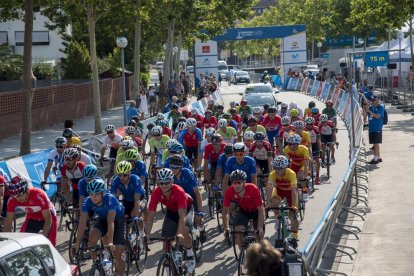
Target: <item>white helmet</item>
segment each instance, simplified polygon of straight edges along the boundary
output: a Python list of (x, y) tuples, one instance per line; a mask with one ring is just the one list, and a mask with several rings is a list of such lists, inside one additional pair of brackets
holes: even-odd
[(256, 114), (260, 114), (262, 111), (263, 110), (259, 107), (255, 107), (253, 110), (253, 113)]
[(281, 121), (282, 125), (290, 125), (291, 122), (290, 117), (286, 116), (284, 116)]
[(158, 113), (156, 117), (157, 117), (157, 120), (163, 120), (164, 119), (164, 115), (162, 113)]
[(166, 147), (169, 148), (170, 148), (171, 145), (175, 143), (177, 143), (179, 142), (175, 139), (169, 139), (166, 143)]
[(181, 131), (181, 130), (185, 129), (187, 125), (186, 126), (186, 122), (182, 121), (178, 123), (177, 126), (177, 130)]
[(186, 121), (186, 125), (189, 127), (196, 127), (197, 123), (197, 121), (193, 118), (188, 118)]
[(220, 119), (218, 123), (218, 128), (227, 127), (228, 123), (227, 125), (227, 120), (225, 119)]
[(297, 109), (297, 103), (293, 101), (289, 104), (289, 109)]
[(252, 131), (246, 131), (244, 134), (244, 140), (253, 140), (254, 138), (254, 132)]
[(198, 110), (194, 108), (191, 110), (191, 114), (198, 114)]
[(328, 115), (326, 114), (322, 114), (320, 117), (320, 122), (327, 122), (328, 120)]
[(216, 130), (212, 127), (211, 127), (207, 129), (206, 130), (205, 135), (210, 137), (215, 134)]
[(296, 120), (298, 121), (294, 121), (292, 125), (293, 125), (294, 128), (304, 128), (304, 122), (301, 120)]
[(152, 128), (151, 133), (153, 135), (161, 135), (163, 131), (162, 127), (160, 126), (156, 126)]
[(105, 127), (105, 131), (108, 132), (116, 131), (115, 130), (115, 126), (113, 125), (108, 125)]
[(230, 107), (235, 107), (236, 106), (236, 102), (234, 101), (230, 101), (229, 105), (230, 103)]

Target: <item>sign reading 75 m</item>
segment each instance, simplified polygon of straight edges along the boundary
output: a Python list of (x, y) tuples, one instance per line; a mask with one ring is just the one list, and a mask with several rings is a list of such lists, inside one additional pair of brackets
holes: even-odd
[(372, 52), (366, 52), (365, 57), (365, 66), (368, 67), (387, 66), (388, 64), (388, 51), (376, 51)]

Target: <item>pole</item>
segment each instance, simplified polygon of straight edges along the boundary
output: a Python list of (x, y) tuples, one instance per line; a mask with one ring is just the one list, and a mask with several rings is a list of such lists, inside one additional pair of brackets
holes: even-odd
[(123, 104), (124, 120), (124, 124), (126, 127), (127, 123), (126, 104), (126, 92), (125, 75), (124, 57), (124, 48), (121, 48), (121, 55), (122, 73), (122, 96)]
[[(354, 107), (355, 109), (354, 102), (354, 97), (352, 87), (352, 78), (351, 74), (348, 74), (348, 78), (349, 86), (348, 90), (349, 94), (352, 98), (351, 99), (351, 125), (352, 143), (352, 148), (353, 146), (352, 153), (355, 146), (355, 137), (354, 118)], [(349, 72), (352, 72), (353, 68), (353, 66), (351, 62), (349, 64)], [(348, 60), (351, 60), (353, 53), (348, 53)]]
[[(391, 82), (392, 76), (392, 70), (388, 69), (387, 72), (388, 79), (387, 80), (388, 95), (390, 96), (392, 102), (393, 99), (392, 96), (392, 86)], [(390, 25), (388, 22), (388, 56), (389, 54), (390, 47), (391, 33)]]
[[(355, 66), (352, 66), (352, 70), (351, 74), (352, 76), (352, 80), (355, 80), (355, 73), (354, 69), (355, 71)], [(352, 52), (355, 52), (355, 36), (353, 36), (353, 45)], [(351, 63), (353, 63), (353, 61), (351, 60), (348, 61)], [(352, 85), (352, 82), (351, 83)]]
[[(402, 88), (402, 77), (401, 72), (402, 74), (401, 69), (401, 40), (402, 40), (400, 36), (399, 41), (399, 78), (398, 76), (399, 80), (398, 84), (400, 91)], [(406, 104), (405, 89), (403, 89), (404, 97), (403, 95), (404, 101), (404, 105)]]

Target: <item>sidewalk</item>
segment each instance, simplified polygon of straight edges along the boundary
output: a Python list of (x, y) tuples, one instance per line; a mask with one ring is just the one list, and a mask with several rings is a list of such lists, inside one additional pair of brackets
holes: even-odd
[[(352, 275), (358, 276), (376, 275), (414, 275), (414, 263), (412, 259), (414, 252), (414, 194), (412, 182), (413, 177), (412, 173), (414, 165), (414, 120), (412, 116), (392, 107), (388, 106), (389, 120), (388, 125), (383, 128), (383, 143), (380, 148), (383, 162), (376, 165), (370, 165), (369, 184), (369, 204), (371, 212), (367, 214)], [(367, 159), (372, 160), (372, 150)], [(368, 141), (367, 132), (364, 138)]]

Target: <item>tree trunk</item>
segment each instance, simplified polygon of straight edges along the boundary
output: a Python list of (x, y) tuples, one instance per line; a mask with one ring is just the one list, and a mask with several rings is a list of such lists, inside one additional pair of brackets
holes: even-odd
[(31, 140), (30, 142), (31, 134), (31, 104), (32, 82), (32, 44), (33, 22), (33, 0), (26, 0), (24, 22), (25, 20), (24, 44), (23, 63), (22, 88), (23, 86), (22, 92), (23, 96), (22, 101), (22, 133), (20, 149), (20, 155), (26, 155), (31, 153)]
[(89, 3), (87, 12), (88, 22), (88, 28), (90, 44), (91, 68), (92, 73), (93, 93), (94, 110), (95, 124), (95, 134), (102, 134), (101, 119), (101, 107), (100, 92), (98, 70), (97, 62), (95, 30), (96, 26), (96, 14), (94, 5)]
[[(135, 43), (134, 48), (134, 66), (133, 87), (131, 97), (131, 99), (136, 99), (138, 92), (140, 88), (140, 62), (141, 54), (140, 56), (141, 46), (140, 48), (141, 39), (142, 23), (140, 14), (139, 13), (136, 17), (135, 15), (134, 28), (135, 32), (134, 35), (134, 39)], [(142, 0), (137, 0), (136, 2), (136, 6), (137, 12), (140, 12), (142, 3)]]
[(179, 77), (180, 60), (181, 50), (182, 41), (182, 37), (181, 33), (179, 33), (177, 41), (177, 44), (178, 50), (175, 57), (175, 66), (174, 71), (175, 69), (175, 75), (176, 75), (178, 79)]
[(162, 111), (162, 109), (165, 105), (167, 101), (167, 96), (168, 84), (171, 77), (171, 73), (172, 73), (170, 68), (171, 66), (172, 56), (172, 52), (174, 33), (174, 24), (172, 20), (168, 25), (168, 37), (166, 45), (165, 56), (163, 72), (163, 81), (164, 91), (161, 91), (159, 98), (159, 107)]
[(409, 31), (410, 51), (412, 64), (411, 67), (411, 73), (414, 74), (414, 56), (413, 41), (414, 37), (413, 28), (413, 23), (414, 15), (412, 15), (411, 17), (410, 15), (409, 26)]

